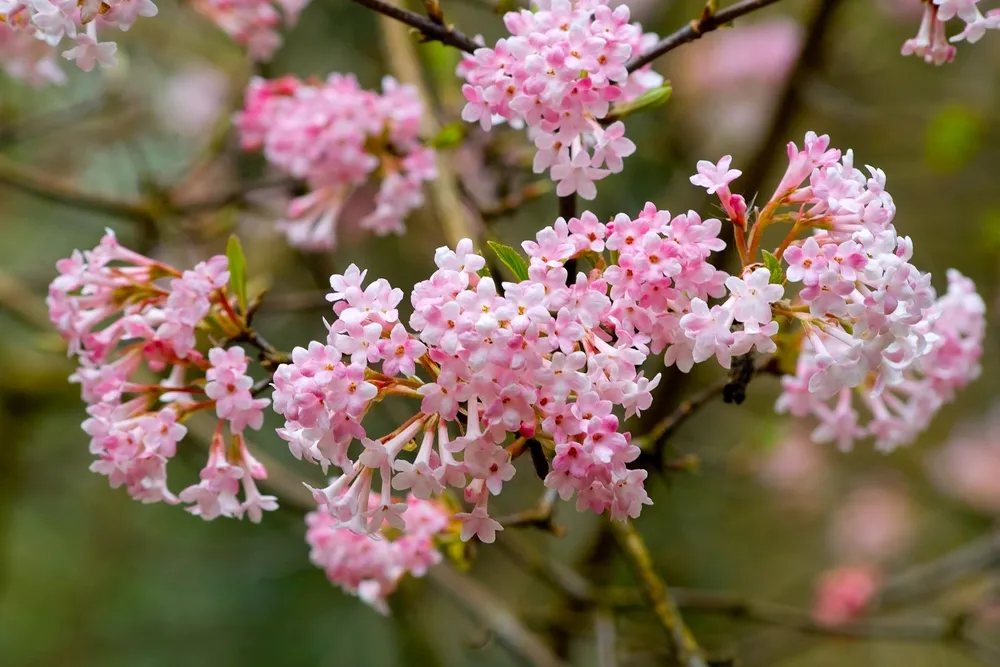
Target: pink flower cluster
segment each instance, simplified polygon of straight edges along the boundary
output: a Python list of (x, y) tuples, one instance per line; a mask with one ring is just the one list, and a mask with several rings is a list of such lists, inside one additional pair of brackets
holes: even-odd
[(1000, 408), (994, 407), (982, 423), (962, 425), (943, 446), (928, 457), (927, 468), (929, 476), (938, 488), (950, 496), (966, 503), (974, 509), (987, 514), (1000, 516)]
[(245, 107), (235, 118), (245, 150), (262, 149), (269, 163), (308, 184), (311, 192), (290, 202), (286, 219), (278, 223), (292, 245), (313, 251), (334, 247), (339, 214), (352, 194), (377, 175), (379, 186), (372, 211), (359, 220), (360, 227), (380, 235), (403, 232), (403, 218), (423, 204), (422, 183), (438, 176), (434, 151), (422, 144), (419, 137), (422, 104), (412, 86), (398, 84), (392, 77), (384, 78), (382, 94), (362, 89), (353, 75), (332, 74), (325, 82), (305, 83), (291, 76), (273, 80), (255, 79), (247, 89)]
[(25, 81), (30, 85), (38, 87), (48, 84), (64, 83), (66, 77), (55, 57), (55, 52), (46, 42), (36, 38), (32, 30), (15, 27), (12, 19), (10, 25), (0, 20), (0, 65), (7, 74), (14, 78)]
[[(79, 357), (80, 366), (70, 380), (80, 384), (89, 417), (82, 428), (91, 437), (90, 450), (97, 458), (90, 469), (108, 477), (113, 489), (124, 485), (131, 496), (143, 502), (194, 503), (191, 511), (209, 520), (219, 515), (260, 517), (260, 510), (274, 508), (274, 499), (260, 496), (251, 479), (264, 477), (263, 467), (248, 454), (239, 434), (246, 426), (259, 429), (268, 400), (252, 398), (245, 356), (241, 348), (211, 349), (208, 361), (195, 348), (197, 330), (209, 329), (211, 321), (228, 328), (236, 324), (225, 290), (229, 275), (227, 258), (218, 255), (183, 272), (122, 247), (110, 230), (94, 250), (75, 253), (57, 264), (60, 275), (50, 285), (47, 301), (52, 322), (68, 343), (69, 352)], [(167, 465), (188, 429), (180, 423), (192, 412), (215, 407), (220, 420), (200, 485), (174, 495), (167, 487)], [(231, 447), (224, 446), (221, 429), (226, 421), (234, 435)], [(234, 498), (242, 478), (246, 500), (241, 503)], [(204, 394), (208, 400), (195, 401), (197, 394)], [(201, 375), (209, 381), (202, 387)]]
[[(449, 527), (450, 513), (439, 503), (410, 496), (407, 500), (406, 508), (401, 517), (406, 529), (393, 538), (394, 526), (382, 525), (376, 539), (369, 535), (359, 534), (339, 525), (336, 519), (326, 512), (316, 511), (308, 514), (306, 540), (311, 549), (310, 558), (314, 565), (323, 569), (331, 582), (338, 585), (346, 592), (356, 596), (383, 613), (389, 612), (386, 601), (404, 575), (423, 576), (429, 567), (440, 562), (442, 557), (435, 542)], [(373, 498), (369, 504), (378, 504), (378, 498)]]
[(631, 100), (662, 83), (662, 77), (647, 67), (630, 74), (625, 67), (628, 59), (656, 42), (656, 34), (644, 33), (638, 24), (629, 23), (630, 12), (624, 4), (612, 9), (606, 0), (535, 0), (537, 11), (522, 10), (505, 14), (504, 21), (512, 37), (500, 39), (493, 48), (480, 48), (461, 62), (457, 73), (467, 81), (462, 90), (467, 102), (461, 116), (468, 122), (478, 122), (485, 131), (501, 120), (516, 126), (526, 125), (537, 150), (534, 161), (534, 173), (549, 171), (560, 196), (576, 193), (589, 201), (596, 197), (595, 182), (623, 169), (622, 159), (635, 152), (635, 144), (624, 137), (624, 124), (618, 121), (605, 128), (599, 121), (608, 115), (611, 102)]
[[(97, 63), (107, 67), (116, 64), (117, 43), (110, 41), (99, 41), (98, 28), (108, 28), (128, 31), (138, 18), (155, 16), (158, 10), (153, 0), (4, 0), (0, 5), (0, 12), (7, 31), (28, 36), (41, 42), (54, 51), (61, 44), (70, 43), (71, 47), (62, 51), (63, 58), (74, 61), (79, 68), (89, 73)], [(37, 48), (30, 50), (22, 40), (15, 41), (11, 35), (3, 41), (14, 46), (15, 55), (19, 55), (27, 61), (22, 65), (25, 77), (34, 81), (61, 82), (64, 78), (61, 72), (56, 74), (56, 65)]]
[[(981, 0), (925, 0), (923, 14), (918, 34), (904, 43), (901, 51), (903, 55), (917, 55), (929, 63), (940, 65), (953, 61), (957, 50), (952, 44), (963, 41), (974, 43), (980, 40), (988, 30), (1000, 28), (1000, 9), (992, 9), (983, 14), (978, 5)], [(956, 18), (965, 23), (963, 30), (948, 39), (944, 23)]]
[(308, 4), (310, 0), (196, 0), (191, 4), (197, 11), (210, 19), (240, 45), (246, 47), (251, 58), (258, 61), (268, 60), (281, 45), (282, 40), (278, 31), (283, 21), (285, 25), (291, 27), (297, 22), (300, 13)]
[[(937, 299), (929, 274), (921, 272), (909, 262), (913, 251), (910, 239), (898, 235), (893, 225), (895, 206), (885, 187), (885, 173), (869, 166), (866, 174), (853, 166), (853, 153), (829, 148), (829, 137), (808, 133), (801, 151), (793, 142), (788, 145), (789, 167), (771, 198), (756, 214), (745, 252), (752, 258), (764, 229), (773, 224), (792, 222), (792, 229), (776, 255), (788, 263), (785, 277), (789, 283), (801, 283), (796, 305), (783, 306), (780, 313), (801, 327), (802, 335), (796, 375), (783, 377), (783, 392), (776, 409), (798, 416), (815, 415), (821, 422), (812, 437), (819, 442), (837, 442), (842, 449), (850, 449), (856, 439), (873, 436), (879, 449), (888, 450), (912, 440), (927, 424), (939, 408), (978, 375), (984, 329), (984, 305), (971, 282), (952, 270), (947, 294)], [(741, 235), (750, 223), (743, 198), (730, 192), (729, 184), (740, 175), (726, 156), (716, 166), (704, 161), (692, 181), (717, 194)], [(851, 398), (855, 392), (872, 416), (863, 427)], [(799, 231), (812, 231), (805, 239), (796, 239)]]

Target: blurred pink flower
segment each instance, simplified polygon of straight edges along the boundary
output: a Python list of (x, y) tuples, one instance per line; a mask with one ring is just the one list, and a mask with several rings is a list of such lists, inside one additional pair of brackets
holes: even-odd
[(968, 504), (977, 510), (990, 513), (1000, 513), (1000, 406), (997, 406), (982, 424), (961, 426), (944, 446), (928, 456), (927, 464), (929, 477), (941, 491)]
[(889, 560), (903, 552), (912, 542), (915, 526), (912, 506), (907, 495), (894, 486), (870, 484), (859, 488), (850, 494), (833, 516), (828, 537), (831, 549), (840, 560), (875, 563)]
[(765, 485), (772, 488), (784, 498), (795, 504), (814, 507), (818, 505), (827, 486), (828, 478), (827, 450), (809, 440), (808, 433), (793, 429), (777, 444), (770, 448), (760, 462), (757, 472), (759, 480)]
[(229, 93), (227, 78), (224, 73), (217, 69), (206, 65), (191, 66), (171, 77), (161, 90), (157, 100), (156, 113), (164, 127), (183, 136), (196, 136), (206, 133), (224, 110)]
[(734, 86), (750, 84), (755, 85), (776, 86), (785, 79), (801, 47), (802, 33), (800, 25), (791, 18), (777, 18), (714, 32), (678, 51), (676, 57), (678, 71), (675, 78), (679, 89), (695, 89), (700, 92), (727, 91)]
[(818, 580), (812, 614), (815, 621), (826, 626), (837, 626), (848, 622), (862, 615), (868, 607), (879, 587), (880, 575), (876, 569), (866, 566), (844, 566), (823, 573)]
[(792, 19), (783, 17), (716, 31), (676, 52), (671, 62), (669, 77), (673, 83), (676, 101), (686, 113), (685, 120), (693, 125), (697, 134), (712, 136), (705, 151), (736, 153), (755, 142), (765, 126), (775, 102), (775, 90), (785, 80), (801, 47), (802, 33), (800, 25)]

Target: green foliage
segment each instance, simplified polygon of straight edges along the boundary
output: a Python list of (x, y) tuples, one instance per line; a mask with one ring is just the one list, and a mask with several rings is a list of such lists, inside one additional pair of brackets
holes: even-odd
[(620, 120), (636, 113), (664, 105), (672, 97), (672, 87), (669, 82), (665, 82), (660, 86), (650, 90), (641, 95), (633, 101), (613, 106), (610, 113), (614, 120)]
[(770, 275), (769, 282), (773, 284), (784, 284), (785, 278), (780, 260), (774, 255), (766, 250), (762, 250), (765, 268), (769, 269)]
[(247, 310), (247, 281), (246, 262), (242, 247), (238, 237), (234, 233), (228, 240), (226, 252), (229, 264), (230, 278), (229, 285), (232, 291), (237, 297), (241, 313), (245, 314)]
[(526, 261), (514, 248), (488, 240), (488, 244), (500, 260), (513, 273), (519, 282), (528, 279), (528, 265)]
[(465, 123), (460, 121), (456, 121), (443, 126), (437, 134), (429, 140), (428, 145), (432, 148), (439, 150), (454, 148), (460, 145), (465, 136)]
[(927, 126), (924, 144), (925, 160), (930, 167), (940, 172), (954, 172), (968, 164), (978, 154), (982, 141), (984, 122), (980, 114), (964, 106), (952, 105), (944, 108), (935, 115)]

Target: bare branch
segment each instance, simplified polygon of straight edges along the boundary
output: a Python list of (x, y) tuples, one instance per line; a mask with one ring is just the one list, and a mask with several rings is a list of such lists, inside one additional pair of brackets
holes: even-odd
[(498, 640), (523, 660), (523, 664), (539, 667), (567, 667), (537, 636), (526, 629), (516, 616), (508, 609), (500, 604), (488, 590), (468, 577), (463, 576), (446, 566), (431, 568), (427, 576), (470, 614), (485, 624), (495, 633)]
[(655, 572), (651, 557), (645, 543), (631, 522), (610, 520), (611, 529), (629, 564), (638, 578), (642, 591), (659, 622), (667, 632), (671, 651), (683, 667), (706, 667), (707, 664), (695, 639), (685, 624), (666, 585)]
[(139, 202), (112, 199), (79, 190), (70, 185), (57, 182), (47, 176), (28, 170), (0, 157), (0, 184), (4, 184), (40, 199), (62, 205), (121, 218), (148, 225), (153, 223), (154, 219), (152, 212)]
[(689, 25), (662, 39), (648, 51), (636, 57), (627, 64), (628, 71), (632, 72), (650, 63), (659, 57), (680, 46), (700, 38), (705, 34), (715, 30), (740, 17), (773, 4), (779, 0), (745, 0), (717, 12), (710, 12), (710, 6), (706, 5), (706, 11), (697, 19), (692, 21)]
[(439, 24), (432, 20), (418, 14), (382, 0), (352, 0), (359, 4), (379, 13), (408, 25), (420, 31), (426, 40), (439, 42), (459, 49), (468, 53), (473, 53), (480, 46), (463, 33), (451, 27)]

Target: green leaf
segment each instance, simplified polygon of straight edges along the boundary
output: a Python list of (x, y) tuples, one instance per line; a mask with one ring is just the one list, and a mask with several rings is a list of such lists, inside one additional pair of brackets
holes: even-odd
[(765, 267), (770, 271), (770, 278), (769, 282), (773, 284), (784, 284), (785, 280), (783, 269), (782, 269), (780, 260), (773, 254), (763, 249), (762, 253)]
[(230, 275), (229, 287), (237, 297), (241, 313), (245, 315), (247, 308), (247, 277), (245, 256), (240, 241), (234, 233), (228, 240), (226, 254), (228, 259)]
[(660, 86), (644, 93), (634, 100), (629, 102), (612, 106), (609, 115), (608, 120), (621, 120), (635, 113), (661, 106), (669, 100), (672, 94), (672, 88), (670, 82), (665, 82)]
[(439, 150), (453, 148), (460, 145), (465, 136), (465, 124), (461, 122), (452, 122), (442, 127), (438, 133), (428, 141), (428, 145), (432, 148)]
[(493, 241), (487, 241), (489, 246), (499, 258), (502, 263), (510, 269), (518, 281), (528, 280), (528, 265), (526, 261), (514, 248), (497, 243)]
[(485, 278), (491, 277), (490, 271), (488, 267), (484, 265), (477, 273), (478, 276)]
[(954, 105), (942, 109), (930, 122), (927, 127), (924, 144), (925, 158), (929, 166), (940, 172), (955, 172), (973, 160), (983, 144), (982, 137), (985, 127), (983, 117), (974, 110), (962, 106)]

